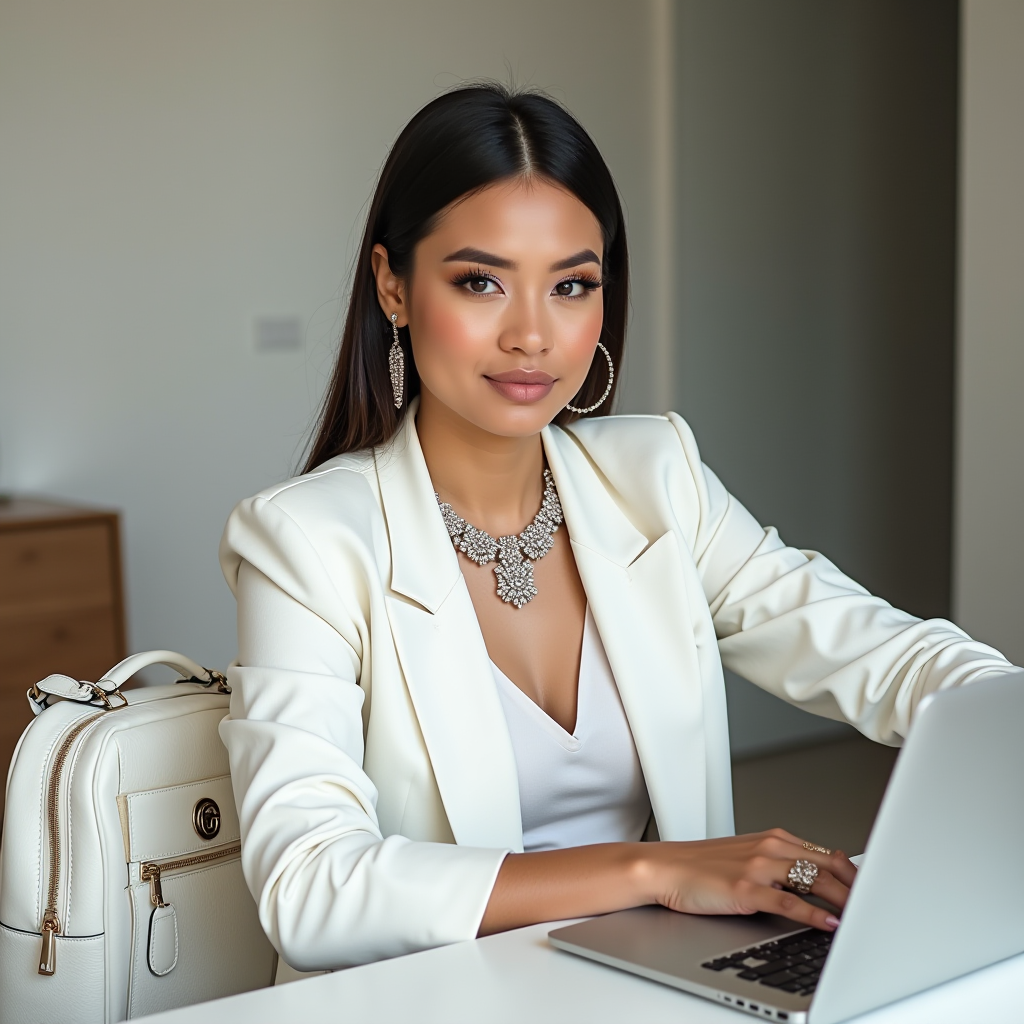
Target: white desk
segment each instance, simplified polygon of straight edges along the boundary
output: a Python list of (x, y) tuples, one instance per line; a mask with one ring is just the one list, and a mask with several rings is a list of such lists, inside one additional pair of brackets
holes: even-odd
[[(641, 1019), (646, 1024), (742, 1024), (754, 1017), (555, 949), (547, 943), (546, 933), (559, 925), (546, 924), (445, 947), (144, 1018), (151, 1024), (258, 1024), (295, 1021), (304, 1024), (375, 1024), (379, 1022), (522, 1024), (614, 1024)], [(1019, 1024), (1024, 1018), (1024, 959), (1022, 955), (857, 1019), (859, 1024)]]

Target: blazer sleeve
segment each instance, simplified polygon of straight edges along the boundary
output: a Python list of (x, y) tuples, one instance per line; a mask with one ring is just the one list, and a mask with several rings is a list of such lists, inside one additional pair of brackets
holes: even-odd
[(365, 578), (356, 557), (345, 580), (330, 579), (315, 550), (294, 520), (271, 501), (259, 497), (242, 503), (230, 517), (222, 544), (222, 563), (238, 602), (239, 666), (228, 671), (233, 696), (220, 732), (228, 751), (241, 828), (243, 869), (266, 933), (287, 962), (301, 971), (337, 969), (475, 937), (505, 851), (411, 841), (399, 835), (383, 836), (375, 812), (377, 793), (363, 766), (363, 690), (360, 683), (369, 637), (363, 621)]
[(870, 594), (821, 554), (785, 546), (774, 527), (763, 528), (702, 463), (692, 434), (682, 419), (671, 413), (696, 490), (687, 503), (697, 510), (697, 522), (690, 539), (717, 636), (723, 665), (773, 694), (818, 715), (851, 723), (872, 740), (898, 746), (907, 734), (915, 708), (926, 694), (1015, 668), (995, 649), (976, 642), (951, 622), (941, 619), (921, 620)]

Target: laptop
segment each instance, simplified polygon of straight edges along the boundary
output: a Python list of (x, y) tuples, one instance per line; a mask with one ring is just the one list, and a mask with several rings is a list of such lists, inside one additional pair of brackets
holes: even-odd
[(887, 788), (840, 925), (835, 933), (820, 932), (771, 915), (715, 917), (681, 914), (656, 906), (617, 912), (549, 932), (550, 940), (556, 947), (716, 1001), (758, 1017), (795, 1024), (834, 1024), (1024, 951), (1024, 872), (1019, 870), (1020, 852), (1024, 847), (1024, 669), (928, 696), (922, 701)]

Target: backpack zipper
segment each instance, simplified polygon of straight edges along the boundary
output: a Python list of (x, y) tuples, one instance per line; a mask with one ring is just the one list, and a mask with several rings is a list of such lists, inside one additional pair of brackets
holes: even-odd
[(41, 926), (42, 943), (39, 961), (38, 974), (49, 977), (54, 975), (56, 968), (56, 950), (55, 937), (61, 933), (61, 925), (57, 912), (60, 866), (59, 860), (60, 840), (59, 807), (59, 786), (62, 773), (73, 743), (86, 728), (107, 713), (108, 708), (95, 714), (79, 720), (65, 736), (52, 765), (48, 781), (46, 810), (49, 854), (49, 871), (46, 906)]
[(162, 884), (162, 873), (194, 867), (240, 854), (241, 847), (240, 840), (218, 849), (199, 854), (163, 861), (144, 862), (140, 867), (140, 880), (150, 883), (150, 900), (154, 907), (163, 907), (168, 905), (163, 901)]
[[(105, 706), (98, 713), (77, 721), (65, 736), (52, 765), (48, 782), (46, 809), (49, 853), (50, 857), (47, 899), (40, 930), (42, 940), (38, 973), (46, 977), (54, 976), (56, 968), (56, 936), (61, 934), (62, 928), (57, 911), (60, 865), (59, 787), (62, 773), (72, 745), (85, 729), (106, 714), (128, 706), (128, 701), (117, 687), (108, 691), (95, 684), (85, 683)], [(194, 677), (188, 681), (207, 687), (217, 682), (219, 692), (230, 693), (225, 676), (221, 673), (206, 669), (210, 680), (204, 681)], [(34, 685), (29, 691), (29, 698), (34, 702), (42, 695)], [(112, 705), (110, 699), (113, 695), (121, 699), (122, 704)], [(43, 704), (38, 706), (42, 710), (46, 709), (45, 696)]]

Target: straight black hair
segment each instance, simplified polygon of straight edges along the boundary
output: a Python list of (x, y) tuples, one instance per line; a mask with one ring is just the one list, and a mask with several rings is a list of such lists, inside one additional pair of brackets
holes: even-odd
[[(568, 111), (543, 93), (518, 91), (490, 83), (455, 89), (424, 106), (402, 131), (385, 162), (372, 201), (357, 259), (352, 289), (337, 361), (319, 414), (305, 466), (307, 472), (336, 455), (383, 444), (392, 438), (420, 386), (406, 328), (399, 331), (406, 364), (405, 403), (400, 411), (394, 408), (387, 353), (393, 340), (391, 326), (380, 306), (370, 260), (374, 244), (385, 246), (393, 273), (400, 278), (411, 273), (415, 247), (433, 228), (439, 214), (458, 199), (504, 179), (534, 176), (550, 180), (578, 198), (596, 217), (603, 231), (603, 326), (601, 338), (617, 367), (621, 365), (628, 304), (628, 257), (623, 214), (611, 174), (591, 137)], [(607, 365), (599, 352), (572, 405), (585, 407), (598, 400), (607, 385)], [(562, 426), (577, 415), (563, 409), (554, 421)], [(595, 415), (607, 414), (614, 398), (613, 392)]]

